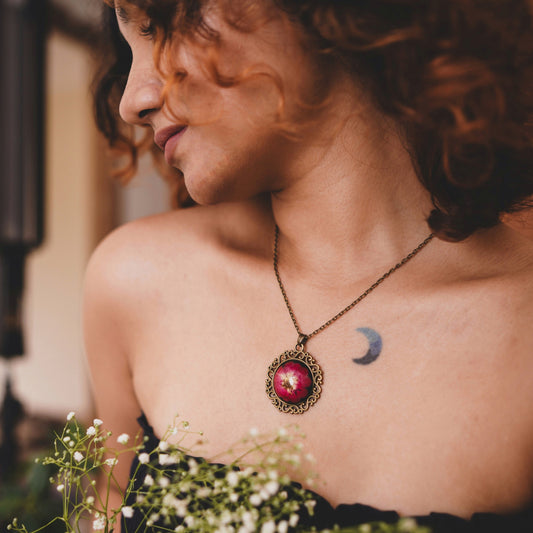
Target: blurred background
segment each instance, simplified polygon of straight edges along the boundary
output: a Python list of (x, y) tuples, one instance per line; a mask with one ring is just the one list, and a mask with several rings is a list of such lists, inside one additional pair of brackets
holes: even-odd
[(101, 0), (0, 0), (0, 184), (0, 385), (0, 527), (15, 503), (7, 501), (23, 495), (15, 493), (27, 474), (27, 465), (33, 455), (52, 443), (51, 428), (62, 427), (67, 413), (75, 410), (80, 421), (92, 420), (93, 407), (86, 363), (84, 357), (81, 324), (82, 287), (85, 268), (91, 253), (99, 241), (116, 226), (135, 218), (170, 209), (167, 187), (154, 171), (149, 159), (142, 160), (139, 174), (127, 189), (116, 185), (110, 175), (111, 162), (104, 142), (94, 127), (90, 89), (95, 63), (101, 5)]
[[(105, 144), (94, 127), (90, 87), (94, 70), (93, 41), (99, 24), (100, 0), (50, 0), (47, 12), (44, 58), (45, 99), (44, 104), (44, 242), (27, 256), (23, 317), (25, 344), (25, 354), (0, 367), (0, 383), (4, 382), (7, 365), (12, 368), (13, 386), (28, 412), (63, 417), (70, 410), (75, 410), (83, 419), (92, 416), (92, 406), (86, 368), (82, 351), (80, 301), (84, 270), (94, 246), (114, 227), (137, 217), (169, 209), (167, 187), (152, 169), (150, 159), (143, 160), (140, 175), (126, 188), (119, 188), (110, 177), (110, 165)], [(24, 3), (11, 0), (0, 0), (9, 3)]]

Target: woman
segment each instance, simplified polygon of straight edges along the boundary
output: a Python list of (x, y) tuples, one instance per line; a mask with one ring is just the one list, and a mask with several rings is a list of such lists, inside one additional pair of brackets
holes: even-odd
[[(498, 221), (503, 213), (515, 210), (533, 192), (532, 109), (532, 18), (526, 0), (419, 2), (415, 0), (331, 1), (121, 0), (109, 8), (118, 23), (112, 64), (96, 91), (100, 125), (115, 146), (128, 146), (135, 162), (136, 148), (112, 110), (118, 94), (122, 121), (148, 130), (198, 206), (140, 220), (117, 230), (100, 245), (88, 268), (85, 304), (86, 341), (98, 412), (113, 433), (137, 433), (137, 418), (142, 411), (159, 437), (178, 412), (207, 435), (206, 456), (214, 456), (251, 427), (266, 431), (296, 421), (307, 435), (306, 448), (316, 456), (321, 495), (333, 505), (356, 502), (414, 517), (436, 511), (468, 519), (479, 512), (513, 515), (531, 504), (533, 483), (533, 356), (533, 248), (531, 242)], [(286, 350), (295, 361), (275, 374)], [(128, 464), (117, 467), (121, 484), (128, 481)], [(346, 522), (359, 520), (350, 510)], [(300, 354), (312, 354), (304, 366)]]

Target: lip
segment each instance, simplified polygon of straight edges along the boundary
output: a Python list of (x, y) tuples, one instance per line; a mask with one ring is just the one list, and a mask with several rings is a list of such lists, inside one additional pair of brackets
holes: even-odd
[(169, 164), (179, 139), (186, 129), (186, 125), (181, 125), (179, 126), (173, 126), (160, 130), (155, 133), (154, 140), (157, 145), (165, 152), (165, 158)]

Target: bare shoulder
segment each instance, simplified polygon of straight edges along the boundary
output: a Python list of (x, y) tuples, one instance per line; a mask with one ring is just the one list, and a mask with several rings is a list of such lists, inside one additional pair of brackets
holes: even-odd
[[(192, 245), (196, 248), (218, 244), (222, 241), (227, 242), (231, 235), (237, 238), (245, 238), (247, 234), (261, 227), (264, 222), (269, 219), (265, 202), (259, 199), (244, 202), (219, 204), (214, 206), (185, 208), (139, 219), (119, 227), (104, 239), (99, 248), (114, 255), (118, 253), (130, 251), (140, 245), (149, 250), (157, 248), (160, 252), (173, 251), (175, 246), (188, 246)], [(98, 250), (97, 255), (102, 252)]]
[[(474, 311), (470, 314), (469, 310), (464, 310), (463, 319), (477, 315), (481, 335), (480, 344), (486, 346), (488, 352), (498, 354), (503, 357), (502, 361), (506, 361), (525, 372), (521, 375), (529, 380), (533, 373), (533, 329), (531, 325), (533, 317), (533, 241), (512, 230), (505, 230), (503, 239), (494, 247), (488, 248), (483, 261), (478, 264), (479, 277), (474, 276), (469, 286), (475, 287), (468, 305)], [(529, 398), (533, 399), (533, 390)]]
[(86, 299), (95, 296), (107, 300), (107, 304), (121, 307), (124, 311), (145, 305), (170, 283), (175, 286), (184, 281), (189, 286), (199, 279), (202, 266), (224, 260), (224, 256), (232, 249), (252, 254), (259, 253), (255, 244), (269, 216), (260, 200), (240, 203), (225, 204), (209, 207), (195, 207), (143, 218), (120, 227), (105, 238), (93, 254), (87, 270), (85, 288)]
[(487, 364), (516, 364), (528, 369), (529, 376), (533, 375), (533, 329), (531, 325), (533, 314), (533, 242), (516, 232), (503, 227), (460, 243), (440, 244), (434, 255), (441, 264), (435, 263), (423, 274), (429, 281), (424, 294), (424, 308), (427, 318), (426, 326), (438, 332), (439, 338), (461, 340), (461, 349), (466, 353), (476, 354)]
[(508, 247), (502, 250), (502, 256), (507, 259), (503, 261), (504, 269), (500, 277), (500, 293), (505, 310), (510, 313), (509, 318), (513, 318), (515, 323), (527, 327), (531, 340), (531, 349), (533, 355), (533, 330), (530, 326), (533, 315), (533, 239), (525, 237), (519, 233), (512, 231), (508, 242)]

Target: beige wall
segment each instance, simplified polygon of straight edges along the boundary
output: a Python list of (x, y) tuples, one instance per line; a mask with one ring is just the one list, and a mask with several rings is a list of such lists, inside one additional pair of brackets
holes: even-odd
[(48, 45), (46, 155), (46, 239), (43, 246), (31, 254), (27, 266), (24, 308), (27, 356), (12, 363), (15, 392), (31, 413), (62, 416), (71, 409), (78, 411), (83, 417), (91, 414), (91, 398), (83, 354), (80, 322), (81, 290), (84, 270), (90, 253), (109, 214), (109, 199), (103, 199), (104, 210), (97, 202), (97, 193), (101, 192), (102, 156), (98, 154), (98, 139), (93, 125), (88, 90), (91, 67), (89, 57), (83, 48), (57, 35), (51, 35)]

